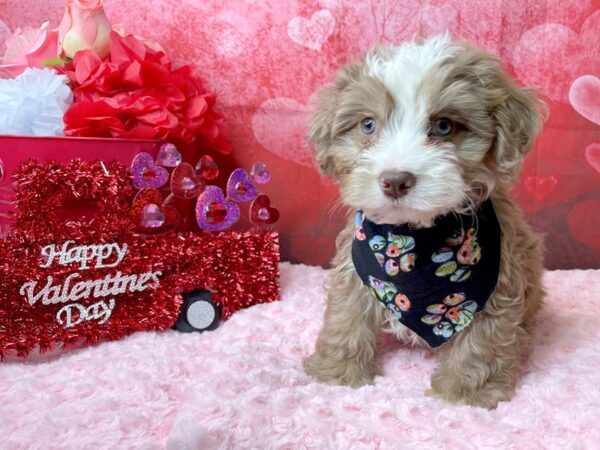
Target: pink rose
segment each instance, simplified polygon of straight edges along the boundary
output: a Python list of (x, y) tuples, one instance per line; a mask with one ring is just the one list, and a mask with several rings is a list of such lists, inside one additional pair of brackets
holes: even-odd
[(104, 11), (103, 7), (102, 0), (67, 0), (66, 10), (59, 27), (59, 42), (66, 57), (73, 58), (76, 52), (80, 50), (89, 49), (96, 53), (100, 58), (106, 57), (109, 52), (109, 38), (112, 27)]
[(58, 40), (58, 31), (48, 29), (50, 22), (46, 22), (39, 28), (26, 27), (23, 29), (17, 28), (12, 36), (5, 43), (7, 49), (0, 61), (0, 75), (5, 77), (14, 78), (20, 74), (28, 67), (35, 67), (39, 68), (44, 67), (42, 63), (46, 60), (57, 57), (59, 53)]

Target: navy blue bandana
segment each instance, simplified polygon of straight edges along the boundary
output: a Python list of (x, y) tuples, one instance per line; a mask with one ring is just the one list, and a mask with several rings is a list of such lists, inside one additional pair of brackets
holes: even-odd
[(438, 347), (470, 324), (476, 312), (482, 310), (496, 286), (499, 274), (501, 230), (492, 204), (489, 200), (481, 205), (476, 215), (464, 215), (450, 214), (436, 219), (431, 228), (414, 228), (408, 225), (378, 225), (368, 220), (361, 211), (357, 211), (355, 235), (352, 248), (352, 258), (359, 277), (384, 307), (390, 310), (399, 321), (419, 335), (432, 347)]

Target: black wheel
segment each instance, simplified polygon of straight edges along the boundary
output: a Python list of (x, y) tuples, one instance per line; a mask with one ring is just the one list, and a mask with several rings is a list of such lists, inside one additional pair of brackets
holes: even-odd
[(181, 332), (201, 332), (215, 329), (219, 326), (221, 315), (221, 308), (213, 302), (210, 292), (206, 291), (195, 291), (187, 294), (184, 294), (180, 314), (173, 328)]

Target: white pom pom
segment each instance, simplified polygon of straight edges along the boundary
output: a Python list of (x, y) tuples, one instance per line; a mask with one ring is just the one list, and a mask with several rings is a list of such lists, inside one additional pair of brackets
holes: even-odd
[(47, 69), (28, 68), (15, 79), (0, 80), (0, 134), (47, 136), (58, 136), (63, 135), (64, 124), (63, 117), (66, 110), (72, 102), (72, 93), (67, 84), (68, 78), (63, 75), (58, 75), (54, 71)]

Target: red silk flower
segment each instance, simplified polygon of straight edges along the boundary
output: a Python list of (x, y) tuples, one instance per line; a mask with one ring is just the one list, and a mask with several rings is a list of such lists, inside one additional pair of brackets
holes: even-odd
[(65, 70), (71, 81), (75, 100), (64, 116), (66, 136), (79, 136), (112, 137), (168, 140), (175, 143), (189, 143), (200, 137), (216, 150), (228, 154), (230, 149), (226, 134), (225, 122), (222, 116), (214, 110), (216, 95), (205, 90), (200, 79), (191, 66), (185, 65), (173, 70), (171, 60), (161, 51), (152, 50), (132, 35), (123, 37), (112, 31), (110, 38), (110, 56), (102, 61), (92, 50), (79, 51)]

